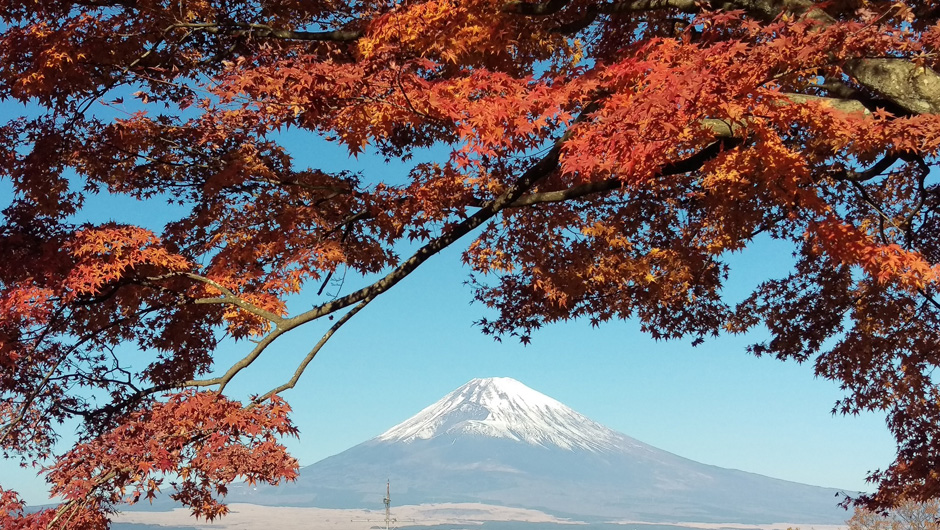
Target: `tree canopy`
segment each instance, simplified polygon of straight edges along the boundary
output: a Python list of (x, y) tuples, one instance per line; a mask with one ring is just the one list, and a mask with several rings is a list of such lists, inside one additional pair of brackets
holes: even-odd
[[(443, 248), (460, 244), (477, 298), (488, 311), (478, 322), (483, 333), (527, 341), (538, 327), (564, 319), (636, 319), (655, 338), (704, 338), (765, 327), (769, 338), (750, 347), (750, 353), (814, 364), (817, 375), (839, 383), (846, 393), (833, 412), (884, 411), (897, 444), (897, 460), (870, 476), (878, 490), (854, 500), (874, 509), (940, 495), (940, 389), (932, 372), (940, 362), (940, 190), (935, 169), (940, 141), (940, 4), (934, 1), (812, 0), (181, 0), (0, 1), (0, 102), (25, 110), (0, 124), (0, 175), (12, 188), (0, 229), (0, 446), (4, 454), (28, 462), (54, 457), (46, 478), (65, 502), (56, 509), (26, 514), (15, 491), (0, 488), (0, 527), (98, 529), (118, 504), (153, 496), (167, 479), (173, 498), (207, 519), (225, 514), (225, 486), (235, 480), (278, 482), (296, 476), (297, 465), (278, 440), (296, 432), (279, 392), (291, 388), (332, 333)], [(405, 180), (298, 166), (285, 144), (286, 131), (311, 133), (359, 154), (367, 147), (385, 158), (406, 161), (433, 145), (447, 154), (433, 162), (414, 162)], [(286, 383), (245, 402), (225, 398), (226, 386), (285, 334), (320, 319), (332, 325)], [(792, 242), (797, 260), (791, 275), (765, 281), (742, 303), (725, 299), (726, 259), (761, 236)], [(82, 203), (93, 194), (173, 201), (180, 215), (161, 228), (82, 221)], [(327, 297), (318, 287), (343, 270), (377, 279), (362, 289)], [(51, 454), (62, 421), (82, 420), (81, 437), (66, 453)], [(228, 367), (213, 363), (223, 334), (244, 345), (244, 357)], [(312, 308), (291, 315), (285, 300), (302, 291), (319, 300)], [(129, 349), (147, 365), (130, 370)]]

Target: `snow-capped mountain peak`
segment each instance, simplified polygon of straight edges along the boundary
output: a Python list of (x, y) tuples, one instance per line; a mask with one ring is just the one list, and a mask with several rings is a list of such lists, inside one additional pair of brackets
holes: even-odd
[(382, 442), (410, 442), (445, 436), (467, 435), (494, 438), (504, 438), (519, 442), (546, 447), (554, 446), (566, 449), (585, 449), (593, 452), (618, 450), (643, 445), (633, 439), (602, 426), (550, 397), (538, 392), (511, 378), (498, 377), (472, 380), (412, 417), (377, 437)]

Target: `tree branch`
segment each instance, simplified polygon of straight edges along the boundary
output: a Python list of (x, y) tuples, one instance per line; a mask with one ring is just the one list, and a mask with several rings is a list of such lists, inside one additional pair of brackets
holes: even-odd
[(231, 290), (212, 280), (203, 276), (192, 273), (184, 273), (181, 275), (210, 286), (224, 294), (220, 297), (202, 298), (194, 300), (194, 304), (229, 304), (234, 305), (254, 315), (269, 321), (276, 325), (282, 324), (284, 320), (281, 316), (250, 303), (238, 296), (234, 294)]
[[(848, 61), (843, 67), (845, 71), (864, 87), (894, 103), (913, 114), (940, 114), (940, 75), (929, 67), (916, 65), (909, 60), (901, 58), (863, 58)], [(774, 20), (783, 13), (790, 13), (817, 21), (823, 27), (836, 23), (836, 19), (818, 7), (815, 2), (808, 0), (723, 0), (724, 3), (743, 9), (753, 16), (766, 21)]]
[[(940, 75), (929, 67), (916, 65), (909, 60), (900, 58), (859, 58), (847, 62), (843, 67), (845, 71), (864, 87), (885, 98), (906, 111), (915, 114), (940, 114)], [(598, 13), (611, 14), (620, 14), (668, 9), (673, 9), (686, 13), (697, 13), (704, 7), (715, 9), (742, 9), (752, 16), (765, 22), (769, 22), (786, 13), (818, 21), (823, 27), (833, 24), (837, 20), (808, 0), (717, 0), (702, 2), (691, 0), (634, 0), (620, 2), (600, 3), (588, 7), (587, 13), (583, 18), (558, 28), (559, 32), (565, 33), (582, 30), (594, 21)], [(528, 16), (544, 16), (556, 13), (568, 5), (568, 0), (552, 0), (542, 3), (531, 3), (515, 0), (503, 5), (500, 11)]]
[[(568, 201), (599, 193), (620, 189), (624, 182), (618, 178), (612, 178), (602, 181), (594, 182), (561, 190), (529, 194), (521, 197), (508, 207), (513, 208), (529, 206), (536, 204)], [(699, 169), (706, 162), (714, 158), (724, 150), (734, 148), (744, 141), (735, 137), (714, 142), (696, 153), (684, 159), (667, 164), (659, 171), (659, 176), (667, 176), (685, 173)]]
[(844, 180), (859, 183), (870, 180), (880, 175), (901, 158), (896, 154), (887, 154), (870, 168), (866, 170), (858, 172), (852, 171), (846, 171), (839, 173), (834, 177), (838, 180)]
[[(557, 140), (545, 156), (523, 173), (507, 191), (483, 205), (476, 213), (460, 222), (448, 231), (433, 239), (384, 277), (370, 285), (346, 296), (321, 305), (291, 318), (280, 318), (275, 329), (263, 337), (246, 356), (234, 364), (221, 376), (212, 379), (187, 381), (180, 386), (196, 387), (219, 386), (217, 391), (221, 393), (234, 376), (249, 366), (280, 336), (297, 327), (355, 304), (360, 304), (336, 323), (321, 341), (325, 343), (336, 329), (367, 304), (402, 280), (427, 260), (490, 219), (517, 200), (536, 183), (557, 168), (561, 148), (570, 135), (570, 131)], [(577, 123), (595, 110), (599, 104), (594, 103), (587, 106), (575, 123)], [(212, 300), (216, 303), (235, 303), (222, 298)], [(305, 367), (309, 360), (305, 359), (301, 367)], [(320, 350), (316, 346), (311, 355)]]
[(842, 112), (850, 114), (855, 113), (860, 113), (868, 117), (872, 116), (872, 111), (861, 101), (851, 98), (840, 98), (811, 95), (792, 93), (785, 93), (784, 96), (793, 103), (800, 104), (813, 102), (821, 104)]
[[(682, 12), (693, 13), (699, 10), (695, 0), (634, 0), (618, 2), (606, 2), (591, 6), (587, 9), (592, 13), (616, 14), (674, 9)], [(532, 3), (516, 0), (504, 4), (501, 8), (501, 12), (531, 16), (547, 16), (558, 12), (568, 4), (568, 0), (552, 0), (542, 3)]]
[(362, 301), (345, 314), (332, 325), (329, 329), (301, 362), (288, 382), (272, 389), (254, 400), (255, 403), (259, 403), (285, 390), (293, 388), (296, 384), (308, 365), (337, 330), (370, 302), (373, 298), (369, 298)]
[(206, 387), (218, 385), (217, 393), (221, 394), (224, 389), (227, 385), (238, 373), (252, 364), (266, 349), (271, 344), (282, 335), (288, 331), (296, 327), (296, 325), (288, 325), (284, 326), (279, 326), (263, 337), (247, 355), (237, 362), (230, 366), (226, 372), (221, 376), (215, 378), (202, 380), (193, 380), (187, 381), (180, 386), (184, 387)]
[(610, 14), (618, 14), (653, 11), (664, 10), (675, 10), (686, 13), (694, 13), (699, 10), (698, 3), (694, 0), (635, 0), (631, 1), (601, 3), (596, 8), (599, 13)]
[(919, 66), (908, 60), (895, 58), (866, 58), (849, 61), (845, 66), (845, 70), (860, 84), (895, 103), (913, 114), (940, 114), (940, 75), (929, 67)]
[(840, 80), (832, 79), (825, 79), (827, 80), (818, 87), (825, 89), (832, 97), (849, 100), (855, 100), (865, 106), (869, 111), (874, 112), (881, 108), (897, 116), (903, 116), (910, 115), (910, 112), (893, 101), (879, 97), (873, 97), (870, 93), (866, 93), (848, 86)]
[(493, 217), (518, 199), (539, 180), (551, 173), (557, 166), (562, 145), (567, 138), (565, 137), (556, 142), (552, 148), (542, 159), (527, 170), (511, 188), (498, 197), (483, 204), (479, 210), (471, 216), (458, 223), (448, 231), (433, 239), (383, 278), (362, 289), (284, 321), (285, 326), (294, 327), (332, 313), (364, 300), (373, 298), (383, 293), (399, 282), (428, 259)]
[[(537, 181), (546, 176), (557, 167), (558, 159), (564, 138), (557, 142), (547, 155), (525, 172), (509, 190), (486, 204), (472, 216), (457, 224), (454, 228), (432, 240), (383, 278), (364, 288), (343, 297), (317, 307), (294, 317), (280, 320), (274, 330), (263, 337), (246, 356), (234, 364), (221, 376), (212, 379), (187, 381), (180, 386), (187, 387), (205, 387), (219, 385), (217, 392), (221, 393), (234, 376), (252, 364), (275, 340), (288, 331), (307, 323), (355, 304), (363, 306), (398, 283), (424, 262), (494, 216), (517, 199)], [(224, 298), (219, 298), (216, 303), (235, 303)], [(348, 316), (350, 317), (362, 308), (357, 306)], [(337, 324), (345, 323), (348, 318), (344, 316)], [(324, 338), (328, 339), (333, 333), (329, 332)]]
[(262, 24), (238, 23), (225, 24), (211, 23), (181, 23), (172, 25), (167, 29), (191, 29), (217, 35), (248, 36), (286, 40), (330, 42), (351, 42), (357, 40), (362, 36), (362, 32), (358, 30), (338, 30), (317, 32), (303, 31), (288, 29), (278, 29)]
[(569, 0), (552, 0), (542, 3), (531, 3), (519, 0), (505, 3), (500, 10), (505, 13), (519, 14), (526, 16), (546, 16), (556, 13), (569, 4)]

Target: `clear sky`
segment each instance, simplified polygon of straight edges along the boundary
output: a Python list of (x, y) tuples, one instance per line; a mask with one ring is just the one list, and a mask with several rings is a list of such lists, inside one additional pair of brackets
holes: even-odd
[[(459, 253), (467, 240), (431, 260), (389, 292), (381, 296), (346, 325), (311, 364), (297, 388), (284, 394), (294, 409), (293, 419), (301, 430), (301, 438), (287, 443), (302, 465), (308, 465), (378, 435), (474, 377), (510, 376), (603, 424), (654, 446), (698, 461), (815, 485), (866, 490), (865, 473), (891, 463), (894, 445), (880, 416), (834, 417), (829, 412), (841, 393), (833, 383), (814, 378), (812, 367), (747, 355), (744, 347), (761, 336), (712, 338), (696, 348), (687, 341), (656, 342), (639, 332), (636, 322), (614, 322), (593, 330), (587, 322), (571, 322), (541, 329), (528, 347), (511, 340), (500, 343), (483, 335), (471, 323), (484, 315), (482, 306), (473, 305)], [(227, 389), (235, 395), (263, 392), (289, 378), (297, 362), (318, 339), (324, 326), (318, 324), (290, 333)], [(771, 241), (760, 241), (753, 250), (733, 257), (729, 297), (740, 298), (762, 279), (784, 275), (792, 261), (788, 248)], [(302, 153), (329, 169), (360, 167), (368, 174), (403, 176), (400, 166), (383, 167), (368, 156), (357, 161), (298, 136), (287, 139)], [(168, 213), (122, 201), (94, 200), (83, 215), (93, 221), (155, 222), (151, 217)], [(8, 462), (0, 462), (0, 484), (20, 490), (31, 505), (45, 502), (42, 482)], [(224, 344), (221, 357), (231, 360), (244, 354), (245, 344)], [(10, 197), (9, 183), (0, 183), (0, 205)], [(342, 291), (348, 293), (356, 282), (351, 278)]]

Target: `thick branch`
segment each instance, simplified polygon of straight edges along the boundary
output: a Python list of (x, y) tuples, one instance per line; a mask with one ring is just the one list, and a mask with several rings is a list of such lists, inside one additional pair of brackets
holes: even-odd
[[(713, 131), (719, 140), (710, 144), (697, 153), (681, 160), (669, 163), (662, 167), (659, 176), (666, 176), (680, 174), (700, 169), (703, 164), (718, 155), (722, 150), (732, 148), (741, 144), (742, 140), (733, 135), (738, 126), (721, 120), (713, 119), (702, 120), (702, 125)], [(617, 177), (602, 181), (589, 183), (560, 190), (528, 194), (521, 197), (509, 207), (514, 208), (523, 207), (536, 204), (568, 201), (591, 195), (611, 191), (621, 188), (623, 181)], [(870, 115), (870, 111), (858, 101), (797, 94), (785, 94), (786, 98), (794, 103), (818, 102), (843, 112)], [(884, 171), (881, 163), (869, 171)], [(868, 175), (866, 172), (859, 175)]]
[(833, 97), (848, 100), (855, 100), (865, 106), (869, 111), (874, 112), (879, 109), (883, 109), (897, 116), (903, 116), (911, 114), (908, 110), (891, 100), (858, 90), (847, 85), (840, 80), (828, 79), (819, 86), (827, 91)]
[(897, 104), (913, 114), (940, 114), (940, 74), (925, 66), (919, 66), (905, 59), (889, 58), (854, 59), (845, 65), (845, 69), (860, 84)]
[[(940, 114), (940, 74), (925, 66), (919, 66), (908, 60), (899, 58), (859, 58), (844, 64), (845, 71), (864, 87), (881, 96), (908, 112), (915, 114)], [(815, 20), (825, 27), (837, 21), (810, 0), (714, 0), (710, 2), (698, 2), (694, 0), (633, 0), (620, 2), (604, 2), (589, 7), (586, 17), (558, 29), (564, 33), (580, 30), (593, 22), (598, 13), (620, 14), (668, 9), (689, 13), (695, 13), (706, 7), (713, 9), (741, 9), (757, 19), (768, 22), (786, 13)], [(542, 3), (530, 3), (517, 0), (503, 4), (502, 12), (533, 16), (542, 16), (554, 14), (566, 6), (568, 0), (552, 0)]]
[(695, 0), (632, 0), (634, 1), (614, 2), (608, 2), (599, 4), (596, 9), (599, 13), (610, 14), (618, 14), (653, 11), (664, 10), (675, 10), (686, 13), (692, 13), (697, 12), (699, 8)]
[[(497, 197), (483, 204), (477, 212), (455, 225), (449, 230), (433, 239), (384, 277), (371, 285), (284, 321), (284, 327), (295, 327), (332, 313), (364, 300), (372, 299), (388, 290), (403, 279), (423, 263), (493, 217), (516, 201), (537, 182), (547, 176), (558, 167), (561, 149), (572, 133), (570, 128), (540, 160), (523, 173), (509, 189)], [(572, 127), (591, 115), (601, 104), (596, 100), (585, 107), (577, 119), (573, 122)]]
[[(698, 8), (694, 0), (633, 0), (620, 2), (606, 2), (588, 7), (592, 13), (618, 14), (672, 9), (689, 13), (696, 12)], [(567, 5), (569, 1), (553, 0), (543, 3), (533, 3), (516, 0), (504, 4), (501, 8), (501, 12), (531, 16), (544, 16), (553, 14), (559, 11)]]
[(251, 36), (261, 38), (269, 38), (285, 40), (312, 41), (339, 42), (352, 42), (362, 37), (362, 32), (357, 30), (339, 30), (316, 32), (274, 28), (261, 24), (236, 23), (230, 24), (204, 23), (173, 24), (170, 29), (182, 28), (202, 31), (212, 34), (220, 34), (238, 36)]
[(815, 0), (720, 0), (711, 2), (713, 8), (728, 9), (739, 9), (743, 10), (753, 17), (766, 22), (772, 21), (782, 14), (787, 13), (798, 15), (811, 13), (812, 18), (823, 17), (829, 17), (826, 13), (815, 7)]
[(827, 97), (801, 94), (791, 93), (787, 93), (783, 95), (792, 102), (797, 104), (814, 102), (819, 103), (839, 111), (850, 114), (855, 113), (860, 113), (866, 116), (871, 116), (872, 112), (864, 103), (856, 99)]
[(570, 0), (552, 0), (542, 3), (532, 3), (517, 0), (504, 4), (501, 8), (502, 12), (507, 13), (518, 14), (528, 16), (547, 16), (558, 12), (568, 4)]
[(557, 167), (561, 148), (563, 144), (564, 137), (537, 163), (528, 169), (509, 190), (498, 197), (484, 204), (476, 213), (457, 224), (447, 232), (433, 239), (383, 278), (366, 287), (289, 319), (285, 319), (285, 326), (294, 327), (332, 313), (367, 299), (371, 299), (388, 290), (403, 279), (428, 259), (498, 214), (502, 210), (510, 206), (539, 180), (548, 175)]
[[(624, 182), (618, 178), (612, 178), (602, 181), (594, 182), (561, 190), (529, 194), (521, 197), (510, 206), (512, 208), (528, 206), (536, 204), (567, 201), (581, 198), (590, 195), (620, 189)], [(667, 176), (681, 174), (700, 169), (704, 163), (714, 158), (723, 150), (732, 148), (742, 143), (741, 139), (733, 138), (727, 140), (717, 141), (707, 146), (700, 151), (684, 159), (667, 164), (659, 171), (659, 176)]]
[(889, 153), (876, 163), (870, 168), (866, 170), (858, 172), (854, 171), (843, 171), (835, 174), (834, 176), (837, 180), (850, 181), (857, 183), (868, 181), (880, 175), (900, 159), (899, 154)]
[[(844, 70), (864, 87), (898, 105), (912, 114), (940, 114), (940, 75), (929, 67), (917, 65), (907, 59), (897, 58), (859, 58), (848, 62), (844, 66)], [(836, 20), (809, 0), (724, 0), (724, 3), (743, 9), (753, 16), (766, 21), (772, 20), (784, 13), (790, 13), (812, 19), (824, 26), (832, 25)]]

